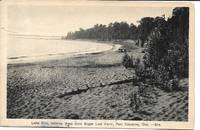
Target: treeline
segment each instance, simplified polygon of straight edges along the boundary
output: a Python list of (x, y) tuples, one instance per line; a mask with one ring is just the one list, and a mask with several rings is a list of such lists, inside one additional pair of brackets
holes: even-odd
[[(128, 68), (135, 68), (137, 76), (144, 81), (150, 79), (151, 83), (158, 84), (168, 90), (178, 89), (178, 79), (184, 78), (188, 78), (189, 66), (189, 59), (188, 55), (189, 43), (189, 8), (185, 7), (174, 8), (172, 13), (172, 17), (165, 20), (162, 18), (155, 18), (153, 25), (147, 36), (143, 35), (139, 38), (144, 37), (145, 41), (145, 46), (146, 50), (142, 61), (136, 60), (135, 65), (133, 62), (134, 59), (127, 55), (124, 58), (124, 66)], [(148, 25), (153, 21), (149, 19)], [(145, 65), (141, 68), (141, 64)], [(140, 24), (141, 27), (144, 24)]]
[[(138, 26), (134, 25), (133, 23), (129, 24), (126, 22), (117, 22), (111, 23), (107, 25), (99, 24), (93, 25), (95, 26), (87, 29), (84, 29), (80, 28), (79, 31), (71, 32), (68, 33), (67, 36), (63, 37), (65, 39), (88, 39), (105, 40), (109, 41), (112, 40), (125, 39), (140, 40), (141, 42), (141, 47), (147, 41), (150, 34), (155, 28), (161, 29), (162, 27), (168, 34), (166, 35), (171, 35), (169, 40), (179, 40), (181, 42), (185, 41), (183, 39), (188, 36), (188, 29), (189, 23), (187, 18), (185, 17), (180, 17), (183, 15), (189, 15), (189, 13), (185, 12), (187, 10), (188, 12), (188, 8), (184, 7), (182, 8), (174, 8), (172, 17), (165, 20), (165, 14), (161, 17), (151, 18), (153, 17), (145, 17), (140, 20)], [(177, 18), (179, 17), (183, 18), (181, 19)]]
[[(173, 21), (172, 18), (171, 18), (166, 21), (165, 19), (165, 15), (161, 16), (163, 17), (158, 17), (154, 18), (150, 17), (145, 17), (140, 20), (138, 26), (134, 25), (133, 23), (129, 24), (126, 22), (114, 22), (107, 25), (99, 24), (97, 24), (92, 27), (87, 29), (83, 29), (81, 28), (77, 31), (68, 33), (67, 36), (63, 37), (65, 39), (94, 39), (104, 41), (109, 41), (114, 40), (125, 39), (140, 40), (141, 42), (141, 46), (143, 46), (143, 45), (154, 28), (157, 27), (159, 28), (161, 25), (162, 24), (170, 23), (170, 20)], [(174, 32), (173, 29), (172, 32)]]
[(108, 25), (98, 24), (94, 25), (94, 27), (83, 30), (81, 27), (79, 31), (71, 32), (68, 33), (66, 38), (69, 39), (89, 39), (106, 40), (123, 39), (135, 39), (137, 38), (136, 33), (137, 35), (137, 27), (133, 24), (129, 24), (125, 22), (113, 22), (115, 23), (111, 23)]
[(157, 18), (147, 17), (143, 18), (139, 21), (139, 25), (137, 26), (133, 24), (134, 23), (129, 24), (125, 22), (117, 22), (111, 23), (107, 25), (99, 24), (94, 25), (94, 27), (86, 29), (84, 29), (80, 28), (79, 31), (71, 32), (69, 32), (65, 38), (66, 39), (93, 39), (105, 41), (117, 40), (121, 39), (122, 40), (126, 39), (139, 40), (141, 41), (141, 46), (143, 46), (143, 45), (147, 39), (147, 38), (154, 27), (155, 28), (161, 22), (166, 22), (165, 20), (165, 16), (161, 16), (163, 17), (155, 17)]

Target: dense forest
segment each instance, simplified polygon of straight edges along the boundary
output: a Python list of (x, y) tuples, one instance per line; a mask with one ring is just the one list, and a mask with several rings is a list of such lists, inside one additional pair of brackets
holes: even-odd
[[(132, 68), (136, 69), (136, 75), (142, 79), (146, 79), (150, 78), (152, 83), (160, 84), (163, 86), (169, 86), (171, 87), (166, 89), (173, 89), (173, 87), (177, 90), (175, 81), (178, 79), (188, 77), (189, 60), (188, 55), (189, 42), (188, 38), (189, 32), (189, 7), (179, 7), (173, 9), (172, 16), (166, 19), (165, 16), (152, 18), (153, 17), (145, 17), (140, 20), (138, 26), (124, 22), (115, 22), (108, 25), (96, 24), (93, 28), (84, 29), (80, 28), (80, 30), (73, 32), (69, 32), (65, 39), (87, 39), (106, 40), (106, 41), (130, 39), (138, 41), (141, 41), (140, 47), (145, 45), (146, 50), (143, 59), (138, 59), (136, 63), (132, 62), (135, 61), (127, 53), (124, 58), (123, 63), (126, 68)], [(144, 68), (138, 67), (138, 69), (136, 64), (144, 64)]]

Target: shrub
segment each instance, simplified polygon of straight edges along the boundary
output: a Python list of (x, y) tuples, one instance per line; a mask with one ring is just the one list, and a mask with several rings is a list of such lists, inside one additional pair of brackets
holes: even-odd
[(139, 81), (141, 80), (145, 80), (146, 76), (145, 71), (145, 67), (143, 63), (144, 62), (140, 62), (142, 61), (138, 58), (137, 57), (135, 64), (135, 73)]
[(133, 62), (133, 58), (126, 53), (125, 54), (122, 60), (122, 63), (125, 68), (134, 68)]
[(178, 83), (178, 79), (177, 76), (174, 76), (174, 78), (170, 80), (169, 81), (167, 85), (167, 90), (171, 91), (175, 91), (180, 90)]
[(130, 107), (131, 107), (133, 112), (137, 112), (139, 109), (141, 105), (141, 101), (140, 96), (138, 93), (139, 92), (134, 92), (129, 95), (130, 101)]

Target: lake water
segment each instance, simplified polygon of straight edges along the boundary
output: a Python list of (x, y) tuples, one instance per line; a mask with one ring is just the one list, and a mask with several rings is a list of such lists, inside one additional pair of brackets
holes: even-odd
[(112, 49), (113, 48), (112, 44), (105, 44), (87, 41), (69, 40), (61, 40), (53, 38), (44, 38), (38, 37), (40, 38), (21, 37), (9, 36), (8, 41), (7, 55), (8, 59), (8, 63), (21, 63), (30, 62), (41, 61), (50, 59), (54, 59), (67, 57), (79, 54), (100, 52)]

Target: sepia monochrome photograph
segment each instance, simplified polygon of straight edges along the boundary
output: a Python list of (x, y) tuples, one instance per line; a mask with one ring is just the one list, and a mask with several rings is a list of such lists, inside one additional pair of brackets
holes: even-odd
[(190, 109), (193, 110), (192, 102), (193, 98), (190, 91), (193, 91), (190, 79), (191, 74), (190, 69), (190, 49), (192, 36), (190, 35), (191, 23), (191, 6), (178, 4), (165, 6), (164, 4), (153, 6), (147, 5), (139, 6), (125, 2), (108, 2), (108, 4), (102, 4), (102, 2), (92, 2), (93, 4), (78, 4), (63, 2), (66, 4), (38, 4), (27, 4), (23, 3), (7, 4), (6, 11), (6, 23), (1, 25), (1, 33), (4, 34), (6, 58), (4, 63), (6, 67), (6, 119), (58, 119), (81, 120), (99, 120), (142, 121), (191, 122), (193, 115), (190, 117)]

